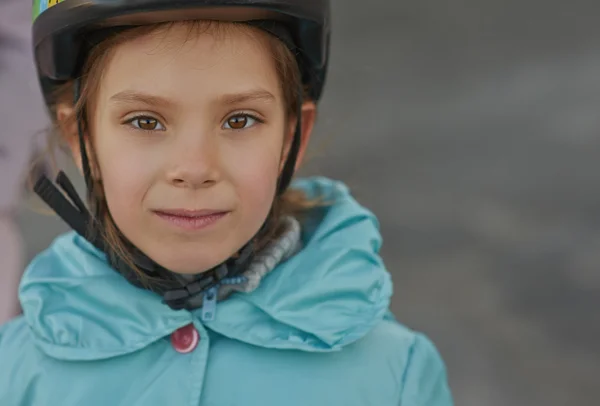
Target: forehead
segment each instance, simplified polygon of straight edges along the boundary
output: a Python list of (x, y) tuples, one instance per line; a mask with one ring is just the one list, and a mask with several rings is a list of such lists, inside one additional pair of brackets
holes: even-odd
[(111, 55), (105, 68), (99, 98), (108, 97), (124, 89), (156, 93), (185, 102), (193, 102), (227, 93), (242, 92), (249, 88), (262, 88), (281, 98), (280, 86), (273, 55), (268, 45), (268, 34), (252, 27), (227, 23), (178, 23), (126, 41), (111, 49)]

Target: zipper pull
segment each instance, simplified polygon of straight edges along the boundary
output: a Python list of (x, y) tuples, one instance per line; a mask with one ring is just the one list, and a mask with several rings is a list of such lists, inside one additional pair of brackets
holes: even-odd
[(203, 322), (212, 321), (215, 319), (217, 300), (218, 286), (214, 286), (206, 291), (203, 298), (203, 302), (201, 318)]

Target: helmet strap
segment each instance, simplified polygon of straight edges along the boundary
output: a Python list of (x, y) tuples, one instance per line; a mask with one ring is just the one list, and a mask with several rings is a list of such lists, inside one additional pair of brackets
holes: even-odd
[(295, 131), (284, 167), (278, 181), (278, 187), (277, 191), (278, 195), (283, 194), (290, 184), (296, 169), (296, 164), (302, 140), (302, 105), (303, 101), (302, 92), (302, 87), (300, 86), (297, 98), (297, 122)]
[[(84, 127), (85, 121), (85, 106), (82, 102), (81, 108), (76, 110), (76, 117), (78, 134), (79, 146), (81, 158), (81, 163), (87, 190), (88, 197), (92, 197), (93, 187), (93, 179), (91, 175), (91, 169), (87, 152)], [(77, 104), (80, 102), (81, 96), (81, 78), (76, 78), (74, 85), (74, 104), (77, 108)]]

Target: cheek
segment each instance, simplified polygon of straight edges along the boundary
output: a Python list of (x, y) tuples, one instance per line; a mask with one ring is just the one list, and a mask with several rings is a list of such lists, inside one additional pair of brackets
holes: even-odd
[(241, 201), (247, 205), (249, 210), (256, 210), (260, 207), (265, 207), (269, 208), (275, 195), (278, 176), (279, 161), (277, 157), (270, 156), (260, 162), (257, 161), (254, 165), (249, 165), (242, 170), (236, 180), (238, 193)]
[(229, 172), (233, 181), (245, 215), (254, 218), (259, 222), (261, 218), (265, 219), (272, 204), (276, 190), (283, 144), (281, 134), (277, 133), (270, 137), (269, 142), (257, 143), (250, 147), (241, 154), (238, 159), (232, 159), (229, 164)]
[(115, 133), (98, 131), (94, 146), (104, 189), (105, 196), (111, 213), (115, 219), (122, 217), (126, 219), (141, 205), (144, 196), (152, 181), (154, 170), (152, 166), (153, 161), (144, 155), (143, 150), (131, 146)]

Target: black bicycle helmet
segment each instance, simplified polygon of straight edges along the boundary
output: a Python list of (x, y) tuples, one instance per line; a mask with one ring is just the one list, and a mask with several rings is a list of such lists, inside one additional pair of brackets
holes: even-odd
[(203, 19), (243, 22), (261, 20), (276, 21), (286, 28), (291, 37), (303, 77), (304, 84), (308, 87), (310, 96), (315, 101), (319, 100), (323, 88), (328, 61), (330, 31), (330, 0), (34, 0), (33, 42), (35, 61), (46, 101), (54, 87), (69, 80), (77, 78), (85, 58), (84, 47), (86, 36), (100, 28), (136, 26), (169, 21)]
[[(44, 97), (49, 106), (52, 102), (51, 97), (57, 86), (75, 80), (75, 101), (79, 99), (80, 74), (94, 37), (100, 32), (163, 22), (191, 20), (212, 20), (242, 22), (261, 28), (283, 41), (296, 57), (302, 77), (302, 83), (312, 100), (318, 101), (322, 93), (328, 61), (330, 32), (330, 0), (35, 0), (33, 12), (33, 42), (35, 62)], [(33, 189), (51, 207), (76, 231), (105, 253), (110, 264), (136, 286), (150, 289), (163, 296), (164, 302), (175, 309), (196, 307), (194, 299), (197, 295), (214, 296), (214, 290), (224, 278), (238, 277), (253, 257), (252, 244), (248, 243), (236, 256), (200, 275), (191, 281), (160, 266), (133, 245), (128, 243), (135, 265), (149, 277), (143, 279), (115, 253), (110, 248), (96, 228), (100, 226), (95, 216), (89, 212), (64, 173), (60, 172), (56, 181), (70, 199), (65, 197), (47, 177), (41, 176)], [(279, 180), (278, 192), (282, 193), (288, 186), (293, 175), (300, 141), (300, 125), (298, 124), (290, 152)], [(80, 117), (79, 122), (79, 134), (84, 175), (89, 193), (92, 182)]]

